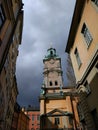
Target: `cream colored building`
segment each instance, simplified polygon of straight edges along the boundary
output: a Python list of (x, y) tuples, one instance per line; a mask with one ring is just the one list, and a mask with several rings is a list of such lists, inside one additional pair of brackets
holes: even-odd
[(75, 89), (76, 88), (68, 87), (65, 88), (63, 84), (62, 72), (61, 63), (61, 57), (60, 59), (56, 53), (56, 51), (54, 48), (50, 48), (47, 50), (47, 54), (43, 60), (44, 66), (44, 72), (43, 70), (44, 77), (44, 81), (41, 89), (40, 102), (40, 121), (41, 130), (64, 130), (66, 129), (71, 130), (75, 129), (74, 130), (79, 128), (79, 121), (77, 109), (78, 98), (77, 93)]
[(76, 88), (77, 88), (80, 95), (80, 102), (78, 105), (80, 117), (81, 124), (83, 128), (81, 129), (86, 130), (97, 130), (98, 128), (98, 100), (97, 102), (98, 94), (98, 23), (97, 18), (98, 20), (98, 0), (84, 0), (86, 1), (81, 0), (77, 0), (73, 17), (70, 31), (66, 48), (66, 52), (68, 52), (69, 53), (71, 58), (74, 71), (76, 79)]

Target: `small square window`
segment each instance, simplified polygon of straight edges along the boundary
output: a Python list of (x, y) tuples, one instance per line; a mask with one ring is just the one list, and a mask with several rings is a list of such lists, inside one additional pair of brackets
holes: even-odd
[(61, 124), (60, 123), (60, 122), (59, 118), (55, 118), (55, 125)]

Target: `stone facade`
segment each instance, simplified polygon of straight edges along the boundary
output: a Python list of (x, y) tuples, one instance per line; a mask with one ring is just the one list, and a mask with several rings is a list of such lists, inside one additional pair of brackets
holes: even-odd
[(21, 108), (23, 109), (20, 109), (19, 114), (17, 128), (17, 130), (29, 130), (29, 122), (30, 120), (27, 114), (27, 110), (26, 112), (25, 108)]
[(16, 98), (18, 94), (17, 84), (15, 72), (16, 72), (16, 61), (18, 54), (18, 48), (19, 44), (21, 44), (22, 31), (23, 23), (23, 12), (22, 7), (23, 5), (21, 0), (17, 1), (7, 0), (1, 0), (0, 3), (0, 14), (3, 14), (1, 15), (0, 16), (0, 130), (9, 130), (11, 127), (12, 119), (14, 111), (14, 106), (16, 102)]

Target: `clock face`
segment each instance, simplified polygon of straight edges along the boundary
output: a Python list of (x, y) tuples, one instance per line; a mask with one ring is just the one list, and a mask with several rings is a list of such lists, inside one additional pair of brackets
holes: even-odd
[(41, 93), (42, 95), (46, 93), (45, 92), (42, 88), (41, 90)]
[(54, 64), (55, 61), (52, 59), (50, 61), (51, 64)]

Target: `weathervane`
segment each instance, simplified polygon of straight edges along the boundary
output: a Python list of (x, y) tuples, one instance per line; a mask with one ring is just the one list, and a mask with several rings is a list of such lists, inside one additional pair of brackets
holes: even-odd
[(52, 48), (52, 41), (50, 44), (50, 48)]

